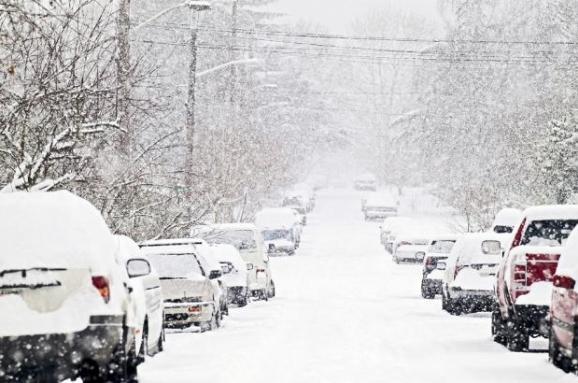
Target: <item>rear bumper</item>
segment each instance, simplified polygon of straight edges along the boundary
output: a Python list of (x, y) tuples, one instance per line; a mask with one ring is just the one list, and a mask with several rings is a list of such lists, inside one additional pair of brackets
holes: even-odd
[(425, 277), (424, 277), (422, 281), (422, 284), (423, 288), (427, 290), (436, 294), (441, 294), (442, 292), (442, 280), (434, 279), (429, 279)]
[(517, 323), (523, 325), (524, 327), (530, 335), (539, 336), (537, 335), (548, 337), (550, 332), (549, 315), (549, 306), (535, 305), (515, 305), (514, 307)]
[(212, 319), (214, 303), (212, 302), (202, 302), (196, 303), (192, 302), (192, 303), (169, 304), (164, 307), (164, 322), (166, 328), (184, 328), (189, 327), (192, 325), (198, 325), (204, 322), (208, 322)]
[(243, 301), (244, 300), (246, 300), (248, 296), (248, 292), (246, 287), (228, 287), (227, 294), (228, 302), (232, 304), (236, 304)]
[(0, 337), (0, 381), (5, 382), (19, 382), (25, 380), (29, 377), (44, 374), (48, 371), (62, 379), (73, 378), (77, 375), (80, 364), (87, 359), (96, 362), (101, 369), (105, 368), (110, 362), (116, 351), (131, 344), (133, 335), (125, 329), (123, 316), (91, 316), (90, 326), (80, 332), (61, 334), (48, 334), (12, 337)]

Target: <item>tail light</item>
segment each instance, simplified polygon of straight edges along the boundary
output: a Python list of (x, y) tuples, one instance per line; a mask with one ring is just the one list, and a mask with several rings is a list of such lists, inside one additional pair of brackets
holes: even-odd
[(576, 282), (573, 278), (566, 276), (555, 275), (553, 279), (553, 285), (558, 288), (561, 288), (571, 290), (575, 288)]
[(425, 270), (429, 271), (433, 271), (436, 267), (436, 262), (435, 262), (433, 257), (426, 257), (424, 266)]
[(92, 278), (92, 282), (93, 286), (97, 289), (99, 293), (105, 302), (107, 304), (110, 300), (110, 284), (108, 278), (107, 278), (103, 276), (93, 276)]

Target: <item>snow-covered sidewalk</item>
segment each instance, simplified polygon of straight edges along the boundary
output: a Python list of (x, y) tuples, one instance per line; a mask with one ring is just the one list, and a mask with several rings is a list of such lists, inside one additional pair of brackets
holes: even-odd
[[(564, 374), (547, 363), (547, 353), (512, 353), (491, 341), (489, 314), (480, 314), (454, 318), (441, 311), (439, 300), (427, 301), (420, 297), (420, 266), (394, 265), (379, 243), (378, 224), (362, 222), (359, 194), (348, 191), (326, 191), (319, 196), (317, 210), (312, 214), (305, 230), (302, 245), (296, 256), (273, 259), (273, 269), (278, 297), (268, 303), (256, 302), (243, 309), (234, 309), (222, 328), (214, 332), (201, 334), (191, 333), (168, 335), (165, 352), (146, 363), (140, 370), (143, 383), (262, 383), (341, 383), (358, 382), (371, 383), (473, 382), (512, 383), (575, 382), (578, 378)], [(543, 341), (537, 345), (544, 351), (547, 344)]]

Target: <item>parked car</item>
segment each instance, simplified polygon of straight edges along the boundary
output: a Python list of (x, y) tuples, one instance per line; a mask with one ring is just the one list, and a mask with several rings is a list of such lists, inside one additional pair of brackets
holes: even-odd
[(241, 256), (247, 265), (249, 277), (249, 288), (252, 296), (260, 299), (267, 300), (275, 296), (275, 285), (270, 264), (269, 255), (265, 247), (264, 241), (260, 231), (255, 225), (251, 224), (242, 223), (240, 224), (219, 224), (199, 226), (192, 228), (191, 235), (196, 237), (200, 237), (211, 244), (228, 244), (232, 245), (239, 250)]
[(522, 210), (511, 208), (504, 208), (497, 214), (492, 225), (491, 231), (497, 233), (512, 233), (516, 225), (520, 222), (522, 214)]
[(442, 309), (452, 314), (457, 315), (482, 311), (491, 311), (495, 303), (494, 291), (496, 275), (502, 255), (502, 249), (509, 237), (492, 233), (470, 233), (462, 236), (455, 243), (446, 262), (446, 266), (442, 286)]
[(410, 235), (405, 234), (403, 235), (397, 236), (393, 245), (393, 261), (398, 264), (402, 262), (423, 262), (430, 243), (430, 239), (422, 236)]
[(282, 207), (287, 208), (294, 210), (298, 214), (296, 214), (298, 222), (304, 227), (307, 223), (308, 202), (298, 196), (292, 196), (290, 197), (285, 197), (282, 203)]
[(423, 263), (421, 289), (422, 297), (426, 299), (432, 299), (437, 295), (442, 293), (443, 270), (438, 267), (438, 263), (446, 261), (457, 239), (457, 236), (442, 236), (432, 239), (426, 253)]
[(119, 258), (127, 270), (127, 275), (129, 278), (128, 286), (131, 291), (130, 296), (135, 306), (136, 321), (138, 326), (135, 337), (136, 346), (142, 356), (153, 356), (163, 351), (165, 338), (163, 322), (164, 318), (163, 298), (162, 294), (161, 283), (158, 275), (144, 255), (142, 255), (139, 246), (131, 239), (125, 236), (116, 236), (119, 248)]
[(126, 267), (119, 261), (117, 244), (99, 211), (87, 201), (70, 193), (61, 191), (46, 193), (0, 193), (0, 231), (3, 236), (0, 255), (0, 373), (2, 380), (20, 382), (33, 381), (52, 382), (81, 377), (84, 381), (99, 382), (136, 380), (139, 357), (134, 335), (138, 327), (131, 302)]
[(385, 250), (391, 254), (393, 254), (393, 244), (395, 240), (397, 232), (411, 224), (412, 219), (408, 217), (398, 216), (388, 216), (384, 221), (380, 227), (380, 243), (384, 246)]
[(376, 178), (373, 174), (367, 173), (357, 178), (354, 183), (354, 187), (356, 190), (365, 191), (376, 191), (377, 189), (377, 180)]
[(212, 246), (214, 256), (220, 264), (223, 271), (223, 279), (227, 287), (227, 295), (228, 303), (237, 305), (242, 308), (248, 304), (250, 296), (249, 286), (250, 282), (247, 270), (247, 265), (242, 258), (239, 252), (234, 246), (226, 244), (217, 244)]
[(384, 219), (388, 217), (397, 216), (398, 212), (398, 202), (390, 198), (386, 198), (382, 196), (371, 196), (364, 202), (363, 207), (364, 217), (366, 221), (373, 220), (379, 220)]
[(506, 345), (510, 351), (528, 351), (530, 337), (548, 336), (550, 332), (548, 318), (553, 278), (556, 271), (563, 244), (578, 223), (578, 205), (562, 205), (560, 206), (537, 206), (525, 210), (520, 223), (516, 227), (514, 237), (502, 261), (498, 274), (496, 291), (498, 304), (492, 314), (492, 332), (495, 341)]
[(222, 314), (217, 292), (212, 281), (222, 276), (222, 270), (210, 270), (193, 244), (187, 238), (186, 239), (162, 240), (148, 241), (140, 244), (141, 250), (157, 271), (160, 278), (164, 301), (164, 323), (167, 328), (185, 329), (193, 326), (198, 327), (201, 331), (212, 330), (220, 326)]
[(295, 215), (290, 209), (284, 208), (270, 208), (259, 211), (256, 215), (255, 222), (261, 233), (264, 239), (266, 248), (270, 255), (294, 255), (300, 243), (300, 235), (301, 225), (295, 219)]
[(556, 366), (566, 372), (576, 372), (578, 363), (578, 293), (576, 283), (578, 279), (578, 228), (573, 230), (566, 243), (561, 253), (556, 273), (553, 279), (553, 291), (550, 309), (549, 360)]

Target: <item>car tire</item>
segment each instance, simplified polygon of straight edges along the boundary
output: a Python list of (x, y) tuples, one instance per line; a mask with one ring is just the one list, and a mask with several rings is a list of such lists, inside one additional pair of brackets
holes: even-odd
[(567, 356), (560, 352), (560, 345), (553, 330), (552, 326), (550, 326), (549, 341), (549, 360), (553, 365), (561, 370), (566, 373), (575, 372), (577, 367), (572, 363), (572, 358), (568, 358)]
[(497, 307), (494, 307), (492, 313), (491, 332), (493, 339), (493, 341), (504, 346), (507, 345), (507, 327), (505, 322), (502, 317), (501, 313)]
[(164, 351), (164, 342), (165, 334), (164, 327), (161, 331), (161, 332), (157, 341), (157, 353), (160, 353)]
[(247, 306), (249, 299), (247, 296), (241, 296), (237, 298), (237, 302), (236, 302), (238, 307), (243, 307)]
[(435, 297), (435, 292), (432, 292), (432, 290), (428, 288), (422, 280), (422, 284), (421, 289), (422, 298), (427, 299), (434, 299)]
[(394, 256), (393, 259), (393, 260), (395, 263), (396, 264), (400, 264), (400, 261), (398, 257)]
[(509, 351), (516, 352), (525, 352), (529, 350), (529, 335), (526, 331), (523, 325), (517, 321), (513, 319), (508, 319), (506, 323), (507, 329), (507, 347)]
[(268, 298), (274, 298), (276, 296), (275, 285), (274, 281), (272, 280), (271, 279), (270, 286), (268, 293)]

